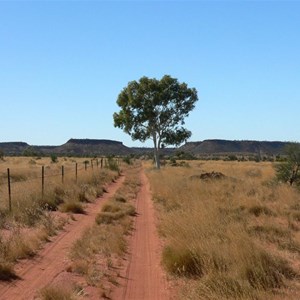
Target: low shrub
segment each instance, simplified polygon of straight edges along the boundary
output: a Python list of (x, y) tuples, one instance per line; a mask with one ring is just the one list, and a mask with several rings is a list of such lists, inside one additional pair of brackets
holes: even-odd
[(63, 212), (71, 212), (77, 214), (85, 214), (84, 208), (83, 207), (81, 203), (77, 202), (66, 202), (60, 206), (60, 210)]
[(13, 280), (18, 279), (18, 277), (14, 271), (12, 265), (4, 262), (5, 263), (1, 263), (0, 261), (0, 281), (9, 281)]
[(162, 260), (163, 264), (168, 272), (172, 274), (184, 276), (188, 277), (203, 276), (204, 274), (204, 268), (203, 263), (198, 255), (186, 248), (177, 248), (170, 246), (166, 246), (163, 251), (162, 256)]
[(126, 216), (135, 216), (136, 212), (135, 208), (133, 205), (120, 203), (119, 205), (114, 201), (113, 201), (103, 206), (102, 211), (98, 213), (95, 220), (97, 224), (111, 224), (115, 222), (116, 221), (120, 220)]
[(269, 216), (274, 216), (276, 215), (272, 210), (265, 206), (259, 205), (255, 205), (251, 207), (250, 207), (248, 211), (250, 212), (248, 213), (255, 215), (257, 217), (263, 214)]
[(39, 291), (41, 292), (39, 293), (42, 300), (74, 300), (76, 299), (75, 294), (73, 291), (66, 290), (65, 288), (56, 286), (48, 286)]

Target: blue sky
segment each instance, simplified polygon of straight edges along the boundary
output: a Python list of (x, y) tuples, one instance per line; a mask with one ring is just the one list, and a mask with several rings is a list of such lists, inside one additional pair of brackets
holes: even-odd
[(146, 76), (159, 79), (164, 75), (168, 74), (198, 90), (199, 100), (186, 122), (186, 126), (193, 134), (190, 141), (212, 139), (300, 141), (300, 2), (296, 1), (0, 1), (0, 142), (23, 141), (33, 145), (61, 145), (71, 138), (89, 138), (118, 140), (129, 146), (151, 146), (151, 141), (145, 143), (135, 142), (120, 129), (114, 128), (112, 116), (118, 109), (116, 102), (118, 95), (128, 82)]

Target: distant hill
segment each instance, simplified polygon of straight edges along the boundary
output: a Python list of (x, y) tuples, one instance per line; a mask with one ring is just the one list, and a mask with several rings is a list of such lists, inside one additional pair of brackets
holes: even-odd
[(275, 155), (282, 154), (288, 142), (272, 141), (235, 141), (216, 139), (207, 140), (196, 142), (188, 142), (184, 145), (179, 148), (179, 150), (190, 153), (194, 155), (203, 155), (218, 154), (222, 155), (231, 154), (257, 155)]
[(118, 155), (127, 155), (136, 152), (129, 147), (124, 146), (122, 142), (110, 140), (92, 139), (71, 139), (64, 144), (59, 146), (42, 146), (30, 145), (26, 143), (20, 142), (12, 142), (0, 143), (0, 150), (3, 151), (4, 155), (21, 155), (25, 154), (30, 155), (48, 155), (53, 154), (71, 156), (97, 156)]
[(17, 155), (23, 153), (23, 151), (29, 147), (30, 147), (27, 143), (21, 142), (1, 142), (0, 145), (0, 150), (6, 155)]
[[(21, 155), (25, 154), (30, 155), (45, 155), (56, 154), (60, 156), (100, 156), (115, 155), (146, 154), (154, 152), (152, 148), (126, 147), (122, 142), (118, 141), (103, 139), (70, 139), (65, 144), (58, 146), (36, 146), (21, 142), (0, 142), (0, 150), (6, 155)], [(272, 141), (235, 141), (216, 139), (207, 140), (194, 142), (188, 142), (184, 145), (178, 148), (169, 148), (161, 149), (161, 153), (165, 155), (171, 155), (176, 151), (182, 151), (196, 156), (215, 155), (227, 155), (231, 154), (250, 155), (275, 155), (282, 154), (288, 142)]]
[(55, 148), (55, 152), (56, 154), (88, 156), (105, 155), (127, 155), (133, 153), (131, 148), (124, 146), (122, 142), (110, 140), (86, 139), (71, 139), (64, 144)]

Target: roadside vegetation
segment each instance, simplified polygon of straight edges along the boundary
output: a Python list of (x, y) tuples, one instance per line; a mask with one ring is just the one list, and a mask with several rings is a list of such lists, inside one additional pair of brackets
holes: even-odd
[[(13, 268), (15, 263), (20, 259), (32, 257), (45, 241), (46, 242), (72, 218), (73, 220), (73, 214), (84, 214), (87, 203), (92, 202), (105, 192), (105, 186), (116, 179), (120, 174), (115, 163), (111, 171), (109, 163), (106, 168), (102, 169), (90, 166), (85, 170), (84, 163), (84, 159), (60, 158), (53, 162), (53, 158), (28, 158), (12, 157), (0, 162), (0, 178), (2, 181), (0, 187), (0, 280), (12, 280), (17, 278)], [(11, 168), (12, 188), (12, 208), (10, 212), (8, 207), (7, 186), (5, 183), (6, 169)], [(45, 166), (46, 171), (44, 192), (41, 191), (41, 166)], [(80, 165), (76, 180), (74, 167), (76, 162)], [(63, 182), (60, 173), (62, 164), (65, 168), (65, 174)]]
[(136, 212), (135, 205), (136, 197), (140, 187), (139, 176), (141, 164), (137, 162), (127, 166), (125, 173), (126, 178), (121, 188), (117, 191), (115, 195), (108, 200), (96, 217), (94, 226), (87, 229), (84, 233), (74, 244), (70, 252), (71, 265), (69, 271), (76, 273), (84, 277), (86, 285), (100, 288), (102, 297), (108, 299), (114, 286), (118, 284), (119, 273), (118, 269), (122, 264), (122, 258), (127, 249), (127, 244), (128, 236), (132, 230), (133, 218)]
[(168, 273), (181, 286), (177, 299), (300, 299), (299, 284), (300, 232), (300, 195), (298, 190), (285, 183), (277, 182), (273, 164), (268, 162), (255, 163), (253, 162), (189, 161), (188, 167), (184, 164), (177, 164), (175, 167), (169, 164), (158, 172), (149, 166), (147, 171), (160, 221), (159, 230), (165, 244), (162, 256), (162, 263)]

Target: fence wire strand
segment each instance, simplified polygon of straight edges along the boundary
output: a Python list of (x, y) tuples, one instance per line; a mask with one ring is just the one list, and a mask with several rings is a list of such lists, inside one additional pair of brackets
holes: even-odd
[[(35, 166), (31, 164), (29, 168), (24, 167), (20, 167), (13, 169), (7, 168), (7, 173), (3, 171), (0, 174), (1, 178), (0, 189), (0, 208), (4, 206), (10, 198), (13, 202), (13, 198), (22, 194), (26, 196), (28, 191), (28, 194), (32, 194), (38, 191), (42, 194), (44, 190), (49, 190), (59, 183), (60, 185), (71, 181), (75, 182), (80, 179), (80, 175), (82, 176), (83, 172), (92, 172), (94, 173), (108, 166), (108, 161), (105, 157), (98, 160), (92, 160), (87, 162), (77, 163), (72, 166), (64, 166), (66, 165), (57, 166), (54, 170), (47, 166), (37, 165), (42, 168), (40, 172)], [(36, 183), (40, 188), (33, 187), (33, 191), (28, 185)], [(26, 171), (25, 174), (20, 175), (20, 171)], [(27, 176), (30, 178), (23, 179), (23, 177)], [(32, 178), (31, 175), (37, 175)]]

